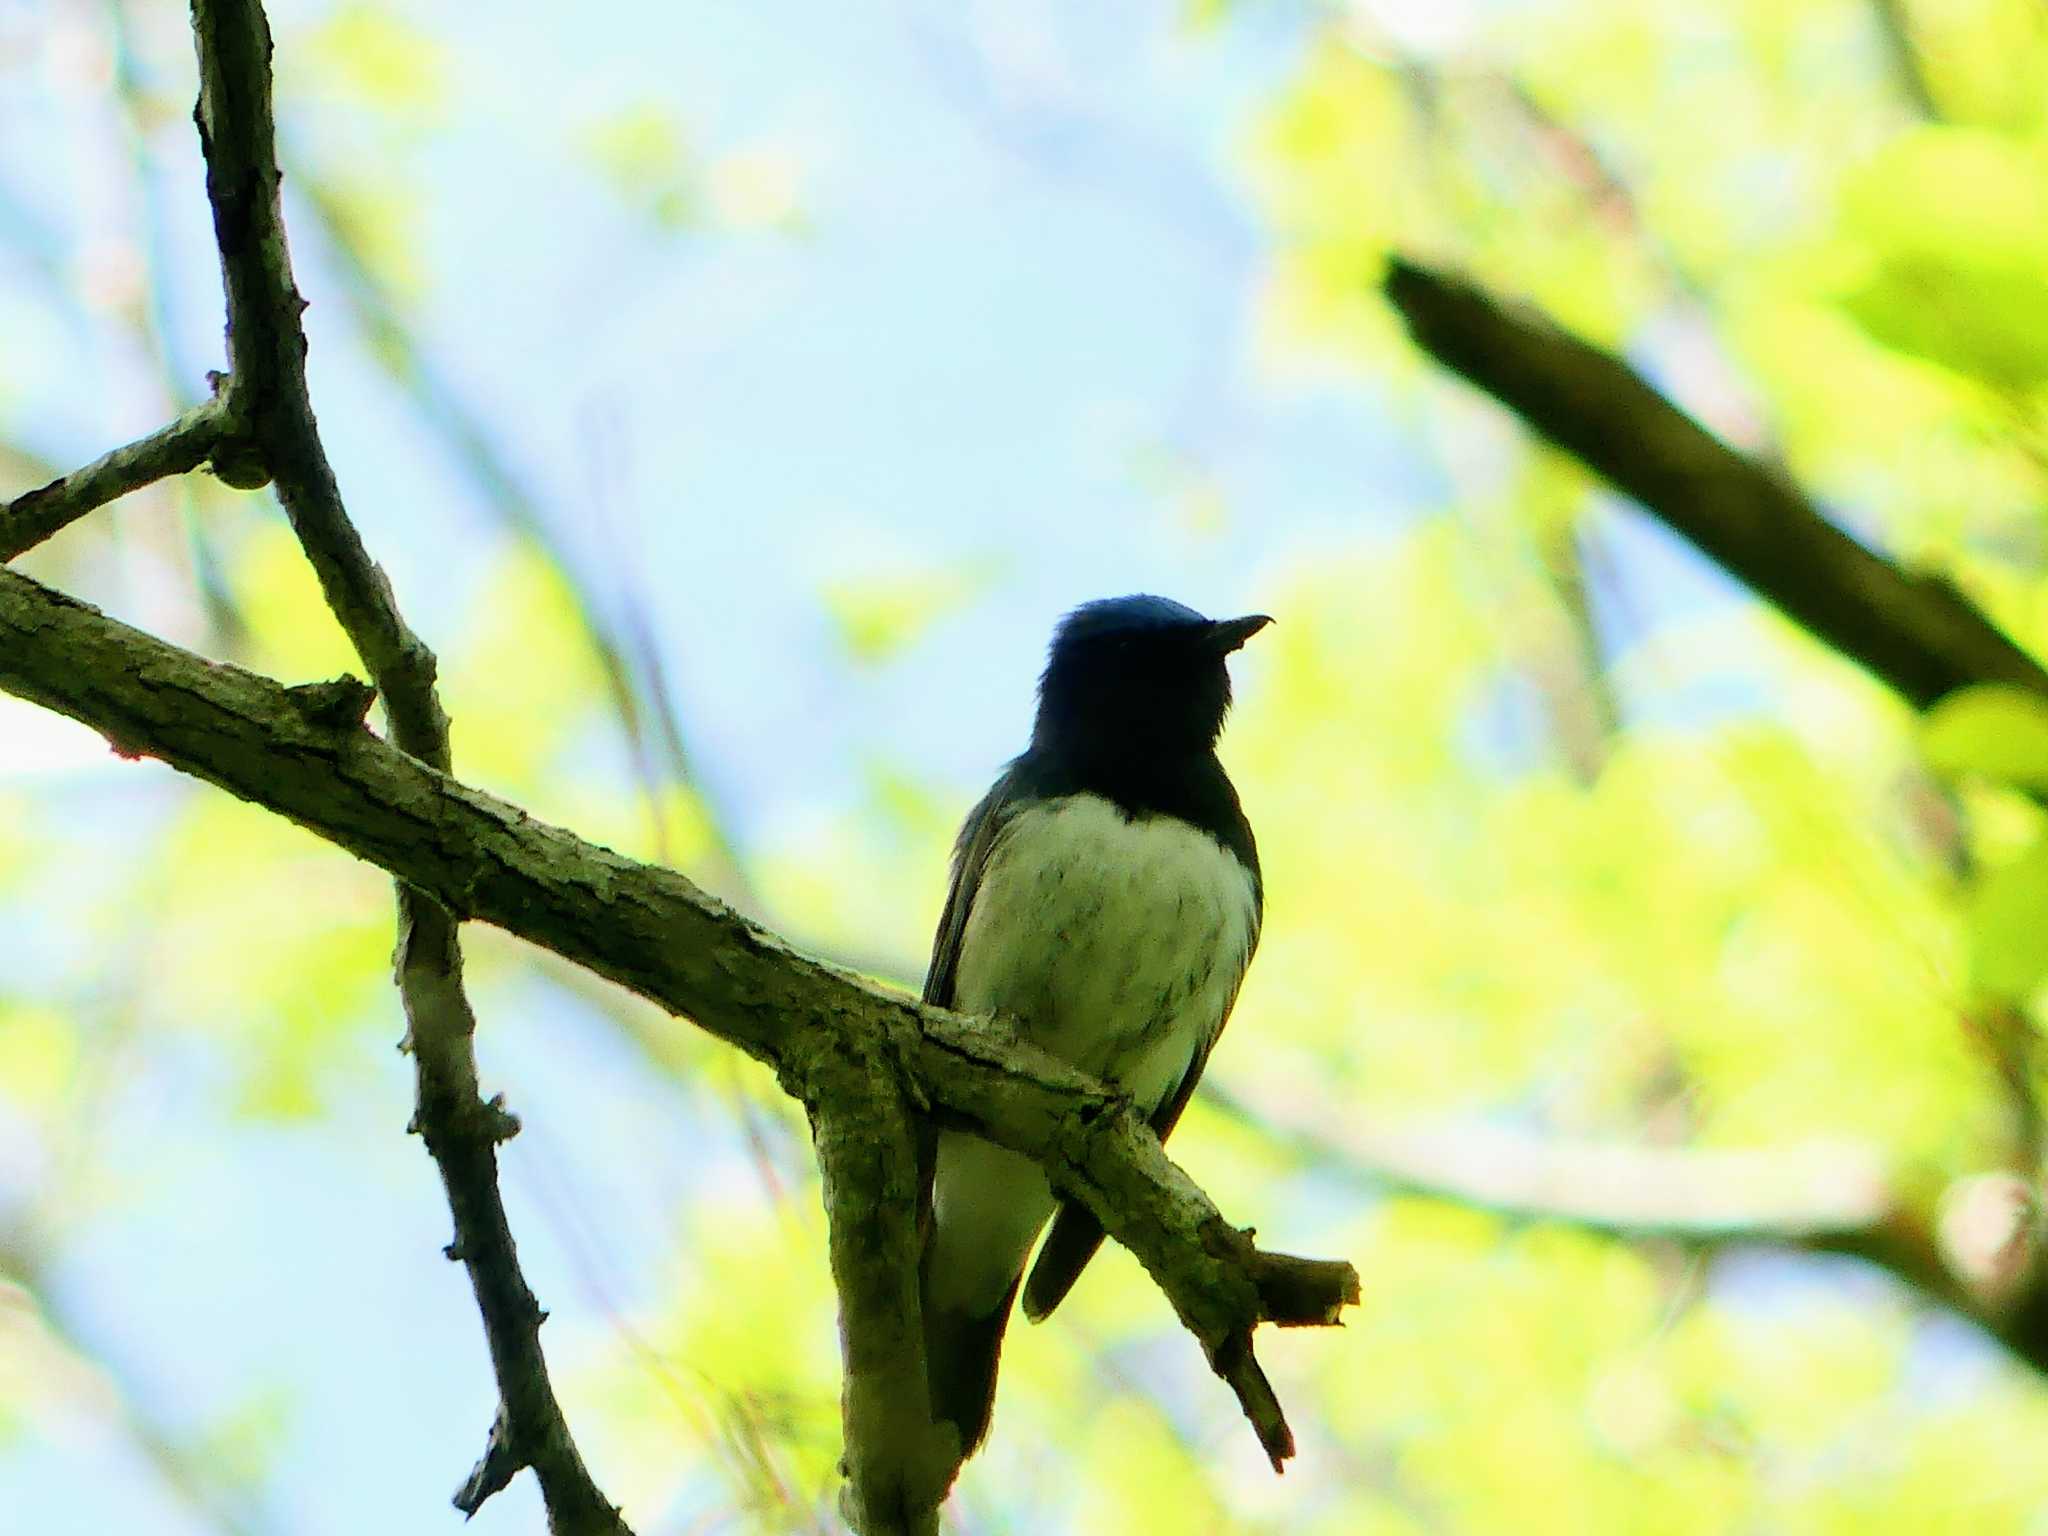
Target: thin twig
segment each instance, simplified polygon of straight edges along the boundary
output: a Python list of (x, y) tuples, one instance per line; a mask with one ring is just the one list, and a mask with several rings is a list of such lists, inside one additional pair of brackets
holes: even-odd
[[(380, 692), (396, 749), (444, 771), (449, 765), (448, 723), (435, 688), (436, 658), (403, 620), (383, 571), (372, 562), (342, 503), (313, 415), (304, 370), (306, 343), (281, 214), (270, 74), (271, 36), (260, 0), (192, 0), (201, 87), (197, 114), (226, 293), (235, 400), (247, 410), (253, 441), (330, 606)], [(465, 1264), (482, 1318), (501, 1399), (485, 1454), (455, 1500), (468, 1514), (528, 1465), (540, 1483), (551, 1531), (560, 1536), (619, 1536), (627, 1527), (584, 1468), (548, 1377), (538, 1332), (544, 1317), (521, 1272), (498, 1185), (496, 1147), (518, 1128), (499, 1100), (480, 1096), (472, 1039), (476, 1023), (463, 989), (456, 916), (417, 887), (398, 884), (397, 977), (416, 1069), (417, 1103), (413, 1123), (440, 1171), (455, 1227), (447, 1255)]]
[(10, 561), (59, 532), (75, 520), (120, 497), (166, 477), (189, 472), (203, 464), (223, 441), (230, 418), (225, 400), (217, 395), (147, 436), (108, 453), (88, 465), (23, 494), (0, 507), (0, 561)]

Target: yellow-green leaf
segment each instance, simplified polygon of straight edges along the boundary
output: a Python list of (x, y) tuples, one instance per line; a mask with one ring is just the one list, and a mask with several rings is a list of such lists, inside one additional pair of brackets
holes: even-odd
[(1946, 775), (1981, 774), (2019, 787), (2048, 789), (2048, 699), (2015, 685), (1989, 684), (1965, 688), (1942, 699), (1928, 713), (1922, 726), (1922, 750), (1931, 768)]
[(1994, 997), (2019, 1002), (2031, 995), (2048, 975), (2048, 835), (2044, 835), (2016, 861), (1985, 874), (1973, 894), (1970, 907), (1971, 971), (1978, 989)]

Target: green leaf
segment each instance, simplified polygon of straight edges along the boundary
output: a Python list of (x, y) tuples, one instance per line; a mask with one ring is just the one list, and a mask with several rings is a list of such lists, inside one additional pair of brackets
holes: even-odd
[(437, 110), (450, 95), (449, 51), (440, 40), (420, 28), (398, 8), (350, 2), (337, 8), (306, 37), (303, 47), (306, 62), (316, 82), (350, 98), (394, 114), (424, 115)]
[(1922, 724), (1921, 747), (1926, 760), (1935, 771), (1947, 776), (1981, 774), (2021, 788), (2048, 790), (2048, 699), (2015, 685), (1985, 684), (1962, 689), (1943, 698), (1927, 714)]
[(1863, 246), (1864, 278), (1843, 300), (1850, 315), (1878, 342), (2000, 387), (2026, 389), (2048, 381), (2048, 170), (2038, 153), (2005, 135), (1979, 130), (1931, 127), (1901, 137), (1848, 182), (1843, 211), (1844, 233)]
[(833, 581), (821, 593), (822, 603), (845, 653), (859, 665), (876, 666), (892, 661), (921, 639), (934, 623), (963, 607), (985, 585), (986, 573), (976, 568), (904, 566)]
[(1978, 883), (1970, 903), (1969, 928), (1972, 977), (1979, 990), (1991, 996), (2023, 1003), (2048, 977), (2048, 835), (2044, 835), (2016, 860), (1987, 873)]
[(686, 226), (696, 217), (699, 201), (698, 168), (687, 137), (677, 117), (661, 103), (643, 102), (624, 105), (587, 126), (581, 137), (586, 154), (623, 201), (652, 219), (659, 228), (672, 231)]

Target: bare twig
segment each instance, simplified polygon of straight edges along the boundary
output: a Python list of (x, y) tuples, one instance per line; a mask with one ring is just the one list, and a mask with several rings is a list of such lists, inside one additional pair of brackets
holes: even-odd
[[(247, 412), (255, 453), (268, 472), (326, 599), (380, 691), (396, 748), (444, 771), (450, 763), (447, 722), (435, 689), (436, 658), (401, 618), (384, 572), (372, 562), (344, 507), (313, 416), (304, 370), (306, 344), (281, 214), (270, 77), (271, 36), (260, 0), (192, 0), (201, 87), (197, 114), (226, 292), (234, 400)], [(455, 1228), (448, 1256), (465, 1264), (479, 1308), (500, 1393), (500, 1410), (481, 1461), (455, 1500), (469, 1514), (524, 1466), (533, 1467), (556, 1536), (613, 1536), (627, 1528), (584, 1468), (548, 1378), (538, 1330), (544, 1318), (520, 1270), (497, 1181), (496, 1146), (518, 1130), (499, 1100), (481, 1099), (473, 1048), (474, 1018), (463, 989), (456, 916), (419, 889), (399, 883), (397, 976), (416, 1068), (417, 1102), (413, 1123), (440, 1171)], [(329, 712), (337, 724), (353, 725), (347, 711)]]
[[(95, 726), (124, 754), (155, 756), (289, 818), (394, 874), (459, 917), (487, 920), (650, 998), (775, 1067), (785, 1084), (811, 1082), (815, 1062), (830, 1053), (887, 1053), (938, 1118), (1041, 1161), (1059, 1192), (1082, 1202), (1139, 1259), (1219, 1370), (1256, 1410), (1243, 1352), (1279, 1292), (1254, 1272), (1252, 1246), (1168, 1157), (1127, 1100), (1040, 1052), (797, 953), (669, 869), (639, 863), (533, 820), (518, 808), (460, 784), (362, 729), (334, 706), (333, 685), (294, 690), (233, 667), (212, 665), (10, 571), (0, 570), (0, 687)], [(1305, 1266), (1287, 1295), (1316, 1289), (1315, 1305), (1290, 1308), (1290, 1323), (1332, 1315), (1358, 1293), (1349, 1265)], [(1270, 1454), (1285, 1450), (1284, 1425), (1254, 1416)]]
[(150, 435), (112, 451), (84, 467), (19, 496), (0, 507), (0, 561), (10, 561), (97, 508), (163, 478), (191, 471), (207, 461), (228, 435), (230, 413), (226, 400), (217, 395)]
[(1513, 411), (1538, 433), (1586, 464), (1802, 626), (1922, 707), (1957, 687), (1976, 682), (2007, 682), (2048, 694), (2048, 673), (1941, 576), (1906, 571), (1843, 533), (1787, 482), (1709, 434), (1616, 357), (1560, 330), (1534, 312), (1509, 308), (1464, 280), (1397, 257), (1384, 280), (1386, 292), (1420, 346)]

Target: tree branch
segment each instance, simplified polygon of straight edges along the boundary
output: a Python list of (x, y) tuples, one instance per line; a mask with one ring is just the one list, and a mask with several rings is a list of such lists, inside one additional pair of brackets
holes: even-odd
[(1966, 1317), (2000, 1340), (2022, 1364), (2048, 1375), (2048, 1285), (2029, 1203), (2007, 1199), (2012, 1176), (1995, 1174), (1959, 1180), (1946, 1197), (1977, 1202), (1965, 1231), (1946, 1232), (1907, 1204), (1876, 1148), (1847, 1143), (1814, 1143), (1761, 1150), (1706, 1150), (1566, 1142), (1479, 1126), (1380, 1124), (1360, 1119), (1350, 1107), (1303, 1089), (1297, 1077), (1286, 1087), (1204, 1088), (1209, 1101), (1278, 1144), (1293, 1146), (1320, 1167), (1349, 1174), (1376, 1187), (1454, 1202), (1511, 1220), (1551, 1222), (1626, 1239), (1668, 1241), (1699, 1250), (1752, 1244), (1856, 1258), (1886, 1271), (1924, 1299)]
[(1510, 308), (1462, 279), (1396, 257), (1383, 285), (1418, 346), (1506, 406), (1543, 437), (1587, 465), (1812, 634), (1862, 665), (1919, 707), (1971, 682), (2008, 682), (2048, 695), (2048, 673), (1941, 576), (1904, 570), (1846, 535), (1785, 481), (1712, 436), (1613, 355), (1564, 332), (1536, 313)]
[(1081, 1201), (1138, 1258), (1243, 1402), (1272, 1458), (1291, 1449), (1275, 1405), (1257, 1401), (1248, 1341), (1259, 1322), (1324, 1323), (1359, 1296), (1351, 1266), (1261, 1255), (1168, 1157), (1128, 1100), (1032, 1047), (799, 954), (670, 870), (638, 863), (535, 820), (514, 806), (455, 781), (359, 727), (346, 682), (290, 688), (230, 666), (210, 664), (10, 571), (0, 570), (0, 686), (95, 727), (125, 756), (151, 755), (287, 817), (397, 876), (459, 917), (486, 920), (645, 996), (775, 1067), (785, 1085), (800, 1094), (829, 1054), (884, 1054), (938, 1118), (1041, 1161), (1059, 1192)]
[(1914, 31), (1906, 0), (1871, 0), (1872, 17), (1889, 56), (1900, 91), (1916, 115), (1925, 121), (1935, 123), (1945, 121), (1945, 115), (1933, 90)]
[(151, 434), (110, 452), (90, 464), (17, 497), (0, 508), (0, 562), (11, 561), (91, 511), (158, 480), (191, 471), (206, 462), (230, 435), (231, 413), (227, 401), (219, 394)]
[[(330, 606), (380, 691), (396, 748), (443, 771), (450, 765), (448, 723), (435, 688), (436, 658), (404, 622), (383, 571), (374, 564), (346, 512), (314, 418), (304, 370), (306, 343), (281, 213), (270, 74), (271, 36), (260, 0), (192, 0), (192, 21), (199, 63), (198, 122), (226, 297), (233, 402), (248, 421), (251, 454), (270, 478)], [(499, 1100), (481, 1100), (472, 1041), (476, 1023), (464, 991), (456, 917), (415, 886), (398, 885), (397, 978), (417, 1074), (414, 1122), (441, 1174), (455, 1230), (447, 1255), (465, 1265), (480, 1310), (500, 1395), (500, 1408), (483, 1457), (454, 1500), (469, 1515), (527, 1465), (540, 1482), (550, 1530), (560, 1536), (624, 1536), (626, 1526), (585, 1469), (548, 1378), (538, 1332), (544, 1316), (522, 1275), (497, 1182), (497, 1145), (518, 1130)], [(342, 689), (318, 700), (338, 730), (357, 725), (370, 695)]]
[(937, 1511), (956, 1468), (950, 1445), (931, 1419), (917, 1285), (919, 1259), (917, 1131), (899, 1068), (890, 1056), (868, 1051), (819, 1057), (796, 1088), (811, 1117), (830, 1235), (831, 1269), (839, 1301), (843, 1370), (845, 1517), (860, 1536), (937, 1536)]

